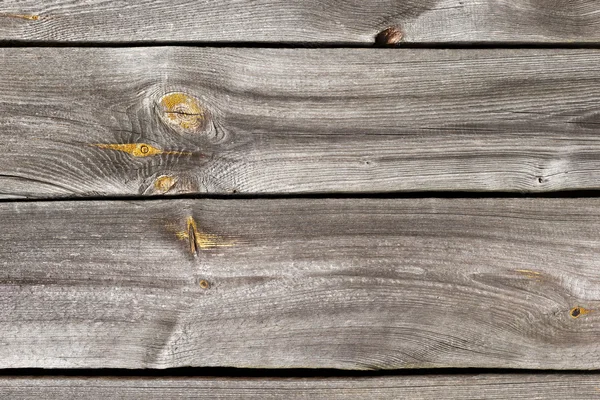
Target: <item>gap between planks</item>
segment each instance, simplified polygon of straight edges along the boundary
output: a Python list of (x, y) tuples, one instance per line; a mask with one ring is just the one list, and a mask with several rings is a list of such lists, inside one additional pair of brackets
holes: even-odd
[(250, 200), (333, 199), (417, 199), (426, 199), (430, 198), (437, 199), (530, 199), (534, 198), (577, 199), (596, 198), (600, 197), (600, 190), (563, 191), (534, 193), (494, 192), (468, 192), (454, 191), (432, 192), (381, 192), (373, 193), (363, 192), (297, 193), (247, 194), (242, 193), (230, 194), (175, 194), (171, 195), (159, 194), (149, 196), (123, 195), (113, 196), (79, 197), (71, 196), (47, 198), (0, 198), (0, 203), (30, 203), (63, 202), (96, 202), (100, 201), (113, 202), (129, 201), (142, 202), (187, 200)]
[(404, 43), (396, 45), (383, 45), (375, 43), (354, 43), (334, 42), (330, 43), (314, 42), (278, 42), (274, 43), (266, 42), (222, 42), (180, 41), (146, 42), (142, 41), (124, 42), (95, 42), (85, 41), (63, 42), (0, 40), (0, 48), (132, 48), (179, 47), (220, 48), (224, 49), (235, 48), (266, 49), (390, 49), (400, 50), (405, 49), (447, 49), (466, 50), (489, 49), (503, 50), (512, 49), (528, 49), (532, 50), (539, 49), (600, 49), (600, 43), (580, 42), (535, 43), (525, 42), (440, 42), (418, 43)]

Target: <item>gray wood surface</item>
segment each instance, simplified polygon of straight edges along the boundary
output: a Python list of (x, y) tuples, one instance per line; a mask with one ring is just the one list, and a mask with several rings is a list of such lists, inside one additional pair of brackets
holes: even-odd
[(537, 42), (551, 43), (596, 42), (600, 41), (600, 2), (596, 0), (409, 0), (402, 1), (380, 0), (365, 1), (361, 0), (225, 0), (221, 1), (143, 0), (134, 2), (95, 0), (66, 1), (62, 0), (15, 0), (2, 2), (0, 21), (0, 40), (12, 40), (64, 42), (162, 42), (166, 41), (235, 42), (287, 42), (374, 43), (378, 33), (392, 26), (400, 28), (405, 42), (423, 43), (440, 42)]
[(553, 399), (558, 400), (573, 399), (582, 400), (598, 398), (600, 390), (600, 379), (597, 374), (483, 374), (479, 375), (449, 375), (361, 377), (339, 378), (335, 377), (294, 379), (272, 378), (139, 378), (7, 377), (0, 379), (0, 396), (12, 399), (96, 399), (100, 398), (137, 399), (301, 399), (400, 399), (423, 400), (522, 399), (532, 400)]
[(0, 48), (0, 192), (2, 197), (29, 197), (168, 194), (208, 192), (213, 193), (384, 192), (450, 190), (536, 192), (600, 188), (600, 50), (515, 49), (505, 50), (347, 49), (268, 49), (169, 47), (144, 48)]
[(58, 368), (221, 366), (278, 368), (299, 367), (361, 369), (460, 367), (555, 369), (600, 369), (600, 244), (600, 198), (567, 199), (414, 199), (163, 200), (131, 201), (10, 202), (0, 204), (0, 367)]

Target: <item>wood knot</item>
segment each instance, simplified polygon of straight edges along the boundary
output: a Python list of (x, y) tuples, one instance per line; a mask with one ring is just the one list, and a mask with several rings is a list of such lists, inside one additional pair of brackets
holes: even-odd
[(403, 33), (399, 28), (395, 27), (391, 27), (381, 31), (376, 37), (374, 42), (378, 45), (387, 46), (396, 45), (402, 41), (403, 37)]
[(573, 308), (572, 308), (569, 313), (572, 318), (578, 318), (583, 315), (585, 315), (591, 312), (591, 310), (586, 309), (582, 307), (577, 306)]
[(159, 193), (164, 194), (168, 192), (174, 187), (177, 182), (177, 178), (167, 175), (160, 175), (154, 182), (154, 186), (155, 190)]
[(194, 97), (181, 92), (171, 92), (163, 96), (159, 101), (159, 115), (162, 121), (168, 126), (178, 131), (185, 133), (193, 133), (200, 132), (204, 127), (206, 122), (207, 114), (201, 105), (198, 99)]
[(206, 289), (210, 288), (210, 284), (207, 280), (203, 279), (199, 281), (199, 284), (200, 288), (205, 289)]

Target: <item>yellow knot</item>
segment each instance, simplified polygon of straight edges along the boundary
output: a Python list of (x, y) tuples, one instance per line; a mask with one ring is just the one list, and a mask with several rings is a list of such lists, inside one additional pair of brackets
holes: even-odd
[(203, 279), (199, 281), (199, 286), (203, 289), (208, 289), (210, 287), (210, 283), (206, 280)]
[(187, 132), (199, 132), (204, 126), (206, 117), (205, 112), (197, 99), (182, 92), (173, 92), (165, 95), (160, 99), (159, 104), (162, 112), (159, 114), (164, 123), (172, 127)]

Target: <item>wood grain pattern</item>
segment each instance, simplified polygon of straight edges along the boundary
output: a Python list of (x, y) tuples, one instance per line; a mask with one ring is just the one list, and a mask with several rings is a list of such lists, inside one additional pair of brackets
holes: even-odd
[(94, 0), (67, 1), (63, 0), (21, 0), (3, 2), (0, 17), (0, 40), (14, 40), (52, 42), (163, 42), (167, 41), (204, 42), (248, 42), (374, 43), (377, 33), (391, 26), (400, 28), (405, 42), (419, 43), (492, 42), (533, 42), (551, 43), (596, 42), (600, 41), (600, 3), (596, 0), (407, 0), (403, 1), (375, 0), (367, 2), (360, 0), (312, 0), (252, 0), (195, 1), (175, 0), (168, 1), (144, 0), (133, 2)]
[(185, 366), (220, 366), (279, 368), (294, 367), (364, 369), (463, 367), (555, 369), (600, 369), (600, 242), (600, 199), (503, 199), (389, 199), (183, 200), (130, 201), (12, 202), (0, 204), (0, 367), (75, 368), (159, 368)]
[(13, 399), (95, 399), (99, 398), (140, 399), (230, 399), (234, 398), (253, 399), (346, 399), (350, 398), (431, 400), (514, 399), (558, 400), (571, 399), (597, 399), (600, 388), (600, 379), (597, 374), (483, 374), (477, 375), (404, 376), (336, 378), (273, 379), (247, 378), (156, 378), (152, 379), (136, 378), (68, 378), (10, 377), (0, 379), (0, 396)]
[(0, 48), (0, 192), (3, 197), (33, 197), (167, 194), (186, 193), (297, 193), (427, 191), (498, 191), (539, 192), (561, 190), (594, 189), (600, 188), (600, 67), (600, 50), (555, 50), (295, 49), (207, 49), (188, 47), (141, 48)]

